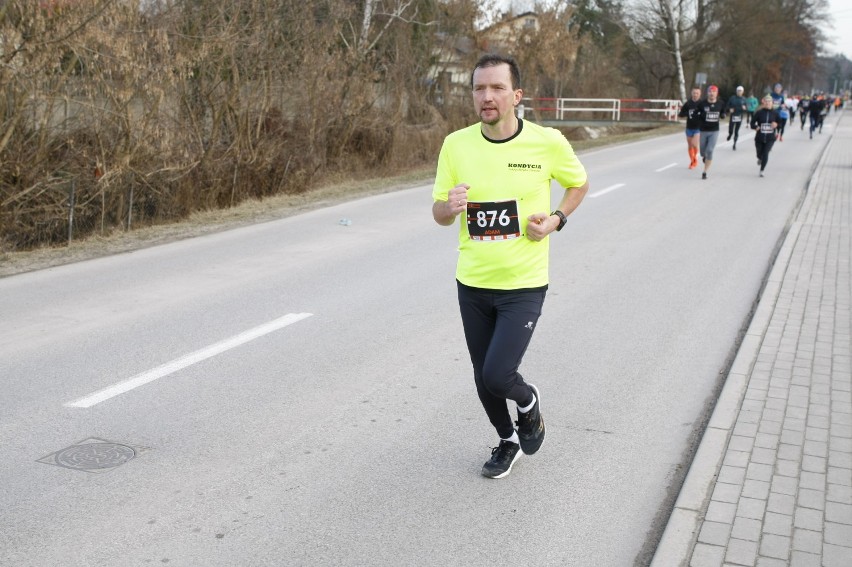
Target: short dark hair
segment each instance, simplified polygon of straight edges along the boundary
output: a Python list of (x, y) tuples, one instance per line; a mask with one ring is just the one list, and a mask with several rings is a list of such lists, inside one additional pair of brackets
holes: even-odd
[(497, 54), (485, 54), (475, 64), (470, 81), (473, 88), (473, 73), (476, 69), (490, 67), (505, 64), (509, 65), (512, 84), (512, 88), (516, 90), (521, 88), (521, 80), (519, 67), (516, 61), (511, 56), (504, 56)]

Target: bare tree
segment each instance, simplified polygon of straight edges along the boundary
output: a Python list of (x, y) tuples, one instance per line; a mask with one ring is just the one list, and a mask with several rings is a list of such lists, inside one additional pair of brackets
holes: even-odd
[(569, 94), (576, 95), (583, 90), (583, 79), (573, 72), (580, 41), (578, 28), (571, 23), (574, 9), (570, 2), (563, 1), (537, 6), (537, 27), (523, 27), (515, 40), (515, 54), (525, 73), (525, 88), (531, 93), (546, 97), (563, 97)]
[(783, 81), (791, 86), (800, 83), (814, 68), (814, 61), (823, 38), (822, 30), (827, 24), (826, 0), (765, 0), (758, 3), (750, 0), (635, 0), (631, 5), (632, 20), (638, 24), (631, 30), (639, 55), (647, 61), (646, 70), (652, 74), (660, 74), (655, 51), (666, 54), (670, 62), (662, 69), (662, 74), (670, 73), (681, 97), (685, 98), (686, 70), (710, 70), (710, 80), (721, 85), (748, 84), (760, 89), (770, 81)]
[(653, 46), (665, 52), (670, 58), (669, 68), (673, 69), (674, 84), (682, 101), (686, 98), (686, 83), (684, 67), (685, 51), (690, 50), (694, 57), (700, 60), (700, 54), (712, 40), (711, 31), (714, 27), (709, 12), (715, 0), (639, 0), (634, 6), (632, 13), (633, 19), (637, 24), (633, 32), (637, 45)]
[(686, 92), (681, 45), (681, 38), (683, 33), (684, 21), (684, 8), (682, 0), (658, 0), (658, 4), (668, 36), (670, 37), (671, 52), (677, 72), (677, 83), (681, 100), (686, 100)]

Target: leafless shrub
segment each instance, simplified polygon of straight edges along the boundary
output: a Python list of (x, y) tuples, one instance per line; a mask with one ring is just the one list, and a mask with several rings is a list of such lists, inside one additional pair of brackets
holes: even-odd
[(341, 0), (295, 2), (187, 0), (14, 0), (0, 3), (0, 81), (4, 94), (0, 103), (0, 247), (18, 249), (67, 239), (72, 216), (77, 236), (181, 218), (197, 210), (229, 207), (248, 198), (307, 191), (326, 176), (372, 171), (432, 160), (444, 132), (416, 86), (427, 62), (429, 2), (404, 0), (358, 4)]

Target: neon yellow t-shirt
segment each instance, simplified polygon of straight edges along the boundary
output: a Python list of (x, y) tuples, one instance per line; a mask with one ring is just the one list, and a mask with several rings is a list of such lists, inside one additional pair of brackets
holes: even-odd
[(439, 157), (433, 195), (435, 201), (447, 201), (449, 189), (460, 183), (469, 184), (467, 218), (460, 214), (459, 253), (456, 276), (461, 283), (473, 287), (504, 290), (535, 288), (547, 285), (549, 238), (536, 242), (526, 238), (527, 217), (532, 214), (551, 211), (551, 179), (566, 188), (583, 186), (587, 178), (586, 172), (566, 138), (558, 130), (519, 120), (519, 130), (514, 137), (497, 142), (486, 139), (481, 132), (479, 123), (452, 133), (445, 138)]

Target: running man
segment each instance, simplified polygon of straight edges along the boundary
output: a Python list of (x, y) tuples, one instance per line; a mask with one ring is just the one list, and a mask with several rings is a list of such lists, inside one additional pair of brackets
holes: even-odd
[(799, 107), (800, 125), (800, 130), (803, 130), (806, 122), (809, 111), (810, 99), (806, 96), (801, 96), (799, 102)]
[(699, 151), (700, 131), (700, 120), (697, 113), (701, 96), (701, 89), (697, 86), (692, 88), (691, 93), (691, 98), (683, 103), (679, 112), (679, 117), (686, 118), (686, 126), (685, 130), (689, 156), (690, 160), (689, 169), (694, 169), (698, 163), (697, 159)]
[(809, 138), (812, 139), (814, 131), (819, 127), (821, 130), (822, 122), (822, 116), (824, 103), (818, 96), (817, 94), (813, 94), (808, 109), (810, 123)]
[(704, 169), (702, 173), (702, 179), (707, 179), (709, 170), (712, 163), (713, 155), (719, 134), (720, 122), (725, 116), (725, 106), (722, 102), (718, 100), (718, 86), (712, 85), (707, 88), (707, 98), (699, 102), (699, 108), (697, 113), (700, 120), (700, 151), (704, 164)]
[(821, 134), (825, 119), (829, 112), (831, 108), (831, 103), (830, 98), (824, 95), (819, 96), (820, 103), (819, 124), (819, 133)]
[(746, 100), (743, 96), (744, 91), (744, 87), (738, 86), (736, 89), (736, 94), (730, 97), (727, 104), (727, 109), (730, 115), (727, 140), (730, 141), (733, 135), (733, 150), (736, 150), (736, 146), (740, 129), (743, 119), (744, 113), (747, 112), (747, 105)]
[(773, 97), (768, 93), (762, 100), (762, 107), (754, 115), (751, 122), (751, 127), (756, 130), (755, 135), (755, 146), (757, 157), (757, 162), (760, 167), (759, 177), (764, 177), (764, 171), (768, 161), (769, 154), (775, 142), (779, 119), (778, 112), (773, 109)]
[[(549, 235), (564, 228), (567, 217), (578, 207), (588, 191), (587, 174), (566, 138), (558, 131), (516, 118), (515, 109), (522, 97), (519, 69), (514, 59), (492, 54), (483, 56), (474, 67), (471, 79), (474, 109), (481, 121), (446, 136), (439, 156), (433, 194), (432, 216), (439, 225), (450, 226), (459, 219), (459, 252), (456, 273), (459, 308), (477, 392), (484, 409), (500, 440), (480, 472), (489, 479), (506, 477), (521, 454), (531, 455), (537, 452), (545, 439), (545, 425), (541, 413), (541, 391), (524, 379), (518, 371), (538, 321), (548, 285)], [(551, 179), (566, 189), (556, 210), (551, 211)], [(517, 407), (517, 431), (513, 424), (507, 401)]]

